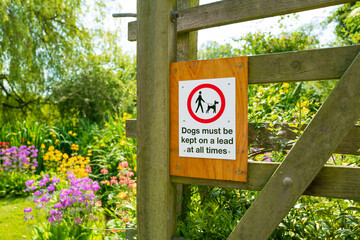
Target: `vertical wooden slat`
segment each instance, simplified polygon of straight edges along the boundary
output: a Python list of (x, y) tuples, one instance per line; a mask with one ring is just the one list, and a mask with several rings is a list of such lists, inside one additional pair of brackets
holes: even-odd
[(169, 141), (170, 137), (169, 84), (170, 62), (175, 61), (176, 51), (176, 25), (170, 21), (170, 11), (176, 7), (176, 0), (137, 0), (137, 34), (138, 38), (137, 45), (137, 59), (138, 119), (137, 123), (138, 163), (138, 182), (137, 205), (138, 239), (171, 239), (176, 230), (176, 191), (170, 181), (169, 170)]
[[(177, 35), (177, 61), (189, 61), (197, 59), (197, 46), (198, 34), (197, 30), (192, 32), (184, 33)], [(188, 212), (187, 207), (190, 201), (191, 193), (190, 185), (177, 184), (177, 212), (181, 220), (185, 218), (185, 213)], [(177, 0), (177, 11), (184, 10), (188, 8), (198, 6), (199, 4), (199, 0)]]
[(334, 151), (339, 143), (346, 135), (360, 116), (360, 55), (359, 53), (320, 109), (297, 142), (282, 163), (277, 169), (267, 183), (255, 201), (245, 214), (230, 236), (230, 240), (240, 239), (255, 240), (268, 239), (272, 233), (296, 202), (316, 176)]

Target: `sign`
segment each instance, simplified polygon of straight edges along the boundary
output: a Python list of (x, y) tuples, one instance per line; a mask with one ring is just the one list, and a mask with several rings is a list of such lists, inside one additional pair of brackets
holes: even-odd
[(170, 175), (174, 176), (235, 181), (247, 181), (248, 127), (247, 116), (248, 57), (234, 57), (217, 59), (171, 63), (170, 70)]
[(185, 81), (179, 81), (179, 156), (184, 157), (191, 157), (206, 158), (236, 160), (236, 137), (235, 114), (236, 104), (235, 91), (236, 87), (235, 77), (231, 78), (225, 78)]

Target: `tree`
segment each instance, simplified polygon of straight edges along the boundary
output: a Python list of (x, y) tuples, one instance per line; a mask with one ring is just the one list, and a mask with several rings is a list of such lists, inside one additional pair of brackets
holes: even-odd
[(351, 45), (360, 43), (360, 1), (355, 3), (348, 3), (341, 6), (335, 11), (334, 10), (333, 15), (328, 18), (328, 23), (334, 22), (337, 23), (335, 30), (335, 32), (338, 38), (340, 43), (339, 45)]
[(11, 0), (3, 0), (0, 4), (0, 87), (0, 109), (3, 117), (13, 118), (19, 112), (25, 115), (36, 107), (36, 105), (43, 104), (44, 99), (44, 95), (48, 86), (47, 81), (48, 77), (59, 78), (64, 70), (63, 65), (64, 59), (73, 56), (82, 47), (86, 47), (84, 43), (89, 36), (87, 31), (79, 22), (79, 13), (81, 12), (82, 0), (48, 0), (44, 1), (40, 0), (29, 1)]
[(67, 68), (72, 70), (67, 74), (63, 76), (62, 81), (54, 84), (51, 91), (51, 100), (55, 103), (60, 114), (64, 118), (70, 117), (85, 118), (93, 122), (101, 122), (105, 117), (107, 113), (126, 113), (134, 114), (136, 107), (136, 83), (135, 79), (136, 73), (136, 66), (134, 58), (124, 55), (116, 44), (119, 35), (109, 33), (102, 37), (104, 41), (101, 54), (97, 54), (90, 51), (86, 53), (86, 61), (80, 58), (70, 61), (71, 66)]
[[(0, 122), (11, 121), (30, 116), (34, 119), (43, 120), (60, 117), (86, 117), (94, 121), (101, 121), (103, 116), (101, 112), (112, 111), (132, 111), (135, 104), (134, 95), (136, 91), (134, 85), (135, 68), (133, 59), (123, 54), (120, 49), (116, 40), (119, 36), (117, 32), (109, 32), (93, 26), (91, 30), (83, 24), (88, 6), (90, 0), (34, 0), (30, 1), (10, 0), (1, 0), (0, 5)], [(102, 10), (106, 4), (114, 0), (93, 0), (90, 5), (101, 10), (92, 14), (100, 18), (104, 17)], [(128, 109), (123, 105), (130, 104)]]

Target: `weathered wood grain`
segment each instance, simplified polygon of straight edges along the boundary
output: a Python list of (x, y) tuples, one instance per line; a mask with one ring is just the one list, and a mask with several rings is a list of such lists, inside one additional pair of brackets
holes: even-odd
[(344, 47), (310, 50), (262, 55), (253, 56), (249, 56), (249, 84), (271, 83), (282, 82), (312, 81), (317, 80), (327, 80), (340, 79), (348, 67), (360, 51), (360, 45), (357, 45), (349, 47)]
[[(176, 53), (177, 57), (177, 61), (189, 61), (196, 60), (197, 56), (197, 46), (198, 34), (197, 30), (192, 32), (177, 34), (177, 51)], [(177, 184), (176, 189), (177, 187), (177, 215), (179, 220), (184, 220), (189, 212), (188, 205), (191, 200), (191, 190), (189, 186), (181, 184)], [(191, 7), (199, 6), (199, 0), (177, 0), (177, 12)]]
[[(357, 0), (301, 0), (303, 1), (295, 0), (280, 1), (272, 0), (254, 0), (250, 1), (246, 0), (227, 0), (225, 1), (220, 1), (179, 11), (180, 16), (177, 21), (177, 30), (179, 33), (192, 31), (241, 22), (253, 20), (280, 15), (314, 9), (350, 2), (354, 2)], [(130, 29), (136, 26), (136, 24), (129, 24), (128, 41), (135, 41), (136, 37), (134, 29)]]
[[(296, 130), (285, 123), (281, 123), (275, 124), (274, 128), (282, 128), (275, 133), (268, 129), (269, 123), (248, 123), (248, 141), (250, 146), (256, 148), (263, 148), (271, 150), (278, 150), (285, 149), (289, 150), (292, 146), (292, 144), (288, 144), (284, 149), (284, 144), (288, 142), (296, 139), (296, 135), (293, 130)], [(359, 149), (360, 149), (360, 125), (355, 125), (346, 136), (340, 143), (335, 150), (334, 153), (341, 154), (360, 155)], [(127, 137), (136, 138), (136, 120), (131, 119), (126, 121), (126, 133)], [(303, 128), (304, 129), (307, 125), (304, 125)]]
[[(340, 166), (324, 166), (303, 194), (306, 195), (345, 199), (360, 200), (360, 168)], [(231, 188), (246, 190), (261, 191), (264, 186), (281, 163), (276, 163), (256, 162), (250, 161), (248, 167), (248, 182), (223, 181), (221, 180), (203, 179), (183, 177), (175, 176), (171, 176), (171, 181), (177, 183), (209, 186)]]
[(274, 230), (286, 215), (314, 179), (336, 148), (339, 143), (346, 135), (360, 116), (360, 83), (359, 79), (360, 73), (360, 53), (358, 55), (342, 77), (304, 132), (281, 164), (268, 181), (254, 202), (242, 218), (229, 237), (229, 240), (242, 239), (268, 239)]
[(170, 136), (169, 81), (170, 76), (169, 67), (171, 61), (176, 61), (176, 25), (170, 22), (170, 10), (175, 8), (175, 1), (159, 0), (145, 1), (137, 0), (137, 14), (138, 18), (137, 27), (137, 85), (138, 93), (137, 112), (139, 121), (137, 123), (137, 151), (138, 155), (137, 170), (137, 219), (138, 239), (170, 239), (176, 233), (176, 190), (170, 180), (169, 171), (169, 157), (170, 151), (169, 146)]

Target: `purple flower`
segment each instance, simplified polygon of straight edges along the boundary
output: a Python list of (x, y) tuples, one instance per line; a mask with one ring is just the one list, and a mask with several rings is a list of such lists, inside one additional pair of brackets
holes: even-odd
[(48, 191), (55, 191), (55, 186), (52, 184), (50, 184), (47, 188)]
[(29, 180), (25, 183), (26, 186), (30, 186), (36, 181), (32, 180)]
[(28, 207), (24, 209), (24, 213), (30, 213), (32, 210), (32, 208), (30, 207)]
[(99, 183), (96, 181), (95, 180), (91, 186), (91, 190), (94, 191), (98, 191), (100, 188)]
[(71, 174), (70, 173), (67, 177), (67, 179), (71, 180), (72, 179), (76, 179), (75, 175)]
[(55, 203), (54, 206), (54, 208), (62, 208), (63, 207), (61, 203)]
[(43, 179), (39, 181), (39, 186), (42, 187), (46, 186), (46, 181), (43, 181), (46, 179)]
[(52, 182), (53, 183), (60, 183), (60, 179), (59, 178), (53, 177)]
[(39, 191), (34, 192), (35, 197), (36, 196), (40, 196), (42, 193), (42, 192), (38, 190)]
[(47, 174), (46, 174), (41, 177), (45, 178), (47, 178), (51, 177)]

